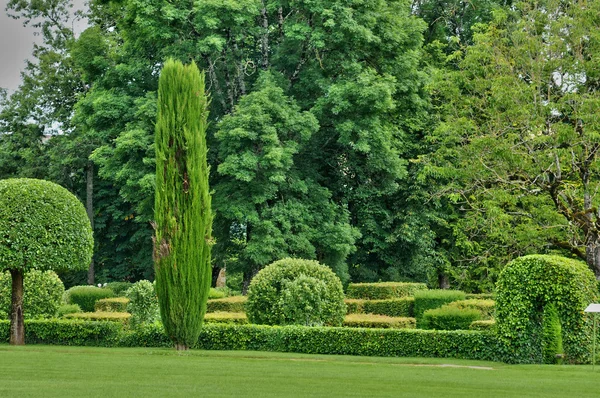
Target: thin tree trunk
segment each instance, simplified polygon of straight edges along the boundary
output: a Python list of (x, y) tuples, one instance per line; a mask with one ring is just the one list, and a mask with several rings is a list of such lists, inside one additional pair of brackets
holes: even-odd
[[(93, 164), (90, 160), (87, 165), (86, 184), (86, 210), (90, 223), (92, 231), (94, 230), (93, 198), (94, 171)], [(88, 272), (88, 276), (87, 281), (89, 285), (95, 285), (95, 274), (94, 263), (93, 256), (89, 266)]]
[(263, 70), (267, 70), (269, 66), (269, 27), (267, 11), (264, 0), (262, 2), (261, 17), (262, 15), (262, 25), (263, 31), (261, 39), (262, 61), (261, 66)]
[(586, 246), (586, 261), (589, 267), (594, 273), (597, 280), (600, 280), (600, 237), (596, 234), (591, 234), (588, 238)]
[(11, 313), (10, 336), (10, 345), (25, 345), (24, 336), (23, 303), (23, 271), (11, 269), (10, 271), (12, 280), (12, 300)]
[(449, 279), (448, 275), (444, 274), (445, 273), (440, 273), (438, 276), (438, 280), (439, 288), (442, 289), (449, 289), (450, 287)]

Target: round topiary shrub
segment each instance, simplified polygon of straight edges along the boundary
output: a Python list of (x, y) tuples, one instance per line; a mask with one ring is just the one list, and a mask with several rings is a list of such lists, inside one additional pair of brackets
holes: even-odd
[[(65, 290), (62, 282), (55, 272), (51, 271), (44, 271), (32, 270), (24, 274), (24, 280), (23, 315), (25, 319), (47, 318), (54, 317), (61, 303)], [(8, 319), (11, 308), (11, 295), (12, 279), (9, 272), (0, 273), (0, 319)]]
[(246, 309), (249, 321), (256, 324), (279, 325), (291, 325), (289, 324), (340, 326), (346, 313), (346, 309), (341, 281), (329, 267), (320, 264), (316, 261), (286, 258), (275, 262), (261, 270), (253, 279), (249, 288)]
[(505, 361), (519, 363), (543, 363), (543, 316), (545, 307), (552, 305), (556, 308), (560, 322), (565, 360), (569, 363), (589, 362), (592, 342), (591, 332), (592, 328), (592, 319), (583, 312), (586, 307), (597, 300), (596, 279), (585, 263), (575, 260), (551, 255), (531, 255), (516, 259), (509, 263), (500, 274), (497, 284), (496, 309), (497, 335), (506, 345), (508, 355)]

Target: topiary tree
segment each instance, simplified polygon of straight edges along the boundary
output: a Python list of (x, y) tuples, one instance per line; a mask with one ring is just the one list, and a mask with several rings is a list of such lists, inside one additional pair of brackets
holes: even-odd
[(155, 225), (154, 250), (156, 292), (158, 297), (162, 321), (166, 331), (178, 350), (184, 350), (197, 342), (206, 308), (206, 302), (211, 280), (211, 269), (210, 264), (212, 216), (208, 180), (207, 151), (205, 134), (207, 126), (207, 100), (204, 90), (204, 78), (194, 63), (185, 67), (181, 62), (168, 60), (163, 67), (159, 80), (158, 111), (155, 136), (156, 162)]
[(35, 269), (42, 271), (51, 270), (58, 271), (87, 269), (93, 253), (93, 238), (89, 220), (83, 206), (76, 197), (59, 185), (47, 181), (32, 179), (9, 179), (0, 181), (0, 270), (10, 270), (12, 285), (10, 344), (24, 345), (23, 298), (23, 277), (27, 271)]
[(500, 274), (497, 284), (496, 309), (497, 332), (507, 347), (507, 361), (521, 363), (543, 363), (543, 314), (546, 307), (552, 305), (556, 308), (561, 326), (565, 361), (572, 363), (589, 362), (591, 338), (591, 320), (583, 312), (587, 305), (597, 300), (596, 279), (585, 263), (563, 257), (546, 255), (531, 255), (518, 258), (509, 263)]
[[(31, 270), (24, 274), (23, 307), (23, 313), (24, 319), (49, 318), (55, 315), (62, 302), (63, 295), (65, 291), (63, 283), (54, 271), (47, 271)], [(12, 279), (9, 272), (0, 273), (0, 319), (7, 318), (11, 312), (11, 303)]]
[(331, 269), (313, 260), (293, 259), (287, 258), (274, 262), (257, 273), (250, 284), (246, 306), (246, 310), (249, 321), (257, 324), (280, 325), (294, 324), (340, 326), (346, 313), (346, 309), (341, 281)]

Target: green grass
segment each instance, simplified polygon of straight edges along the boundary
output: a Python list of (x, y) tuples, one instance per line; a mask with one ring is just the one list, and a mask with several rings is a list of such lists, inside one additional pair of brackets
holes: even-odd
[(591, 366), (510, 365), (488, 362), (447, 359), (357, 357), (345, 356), (325, 356), (277, 353), (217, 351), (192, 351), (181, 353), (166, 349), (130, 348), (103, 348), (48, 346), (35, 345), (20, 347), (0, 345), (0, 397), (126, 397), (131, 396), (150, 397), (191, 396), (216, 397), (471, 397), (597, 397), (600, 384), (600, 366), (594, 373)]

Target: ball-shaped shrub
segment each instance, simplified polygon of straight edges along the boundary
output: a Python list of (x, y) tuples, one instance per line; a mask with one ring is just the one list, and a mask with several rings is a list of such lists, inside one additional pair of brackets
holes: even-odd
[(248, 318), (251, 323), (273, 325), (303, 324), (338, 326), (342, 324), (346, 311), (342, 284), (340, 280), (331, 269), (312, 260), (286, 258), (275, 262), (261, 270), (254, 278), (250, 284), (246, 306)]
[[(47, 318), (54, 317), (61, 303), (65, 290), (62, 282), (55, 272), (51, 271), (43, 271), (32, 270), (24, 274), (24, 289), (23, 306), (24, 310), (23, 315), (25, 319)], [(9, 272), (0, 273), (0, 319), (8, 319), (11, 308), (11, 288), (12, 284), (11, 277)]]
[(69, 289), (65, 293), (65, 300), (66, 304), (77, 304), (85, 312), (94, 312), (96, 301), (101, 299), (110, 298), (115, 296), (114, 292), (111, 289), (95, 287), (97, 286), (81, 285), (83, 286), (75, 286)]

